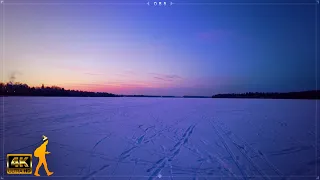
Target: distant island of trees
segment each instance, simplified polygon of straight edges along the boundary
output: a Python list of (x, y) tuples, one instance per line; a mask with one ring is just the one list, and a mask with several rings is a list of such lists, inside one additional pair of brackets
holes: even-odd
[(68, 90), (57, 86), (53, 86), (47, 87), (43, 85), (40, 87), (31, 87), (26, 84), (16, 82), (16, 83), (11, 82), (5, 83), (0, 83), (0, 87), (1, 91), (0, 96), (48, 96), (71, 97), (150, 97), (173, 98), (241, 98), (264, 99), (320, 99), (320, 95), (319, 91), (315, 90), (311, 91), (293, 92), (281, 93), (269, 93), (255, 92), (251, 92), (236, 94), (216, 94), (211, 97), (205, 96), (184, 96), (180, 97), (176, 96), (162, 96), (140, 95), (119, 95), (110, 93), (102, 92), (93, 92), (74, 90)]
[(256, 92), (252, 92), (237, 94), (218, 94), (211, 97), (213, 98), (244, 98), (263, 99), (319, 99), (320, 97), (320, 91), (314, 90), (312, 91), (307, 91), (295, 92), (277, 93), (266, 93)]

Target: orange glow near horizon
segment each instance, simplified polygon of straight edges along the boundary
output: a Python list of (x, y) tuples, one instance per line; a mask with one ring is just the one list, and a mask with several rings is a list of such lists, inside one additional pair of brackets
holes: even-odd
[[(144, 89), (156, 89), (158, 88), (163, 89), (172, 87), (176, 86), (170, 81), (162, 81), (157, 79), (153, 80), (152, 79), (147, 81), (138, 81), (130, 83), (126, 83), (126, 81), (110, 81), (103, 83), (101, 83), (94, 81), (94, 83), (72, 82), (59, 83), (41, 82), (36, 83), (29, 81), (19, 81), (18, 78), (15, 82), (14, 80), (13, 83), (19, 83), (26, 84), (30, 87), (41, 87), (43, 83), (44, 87), (50, 87), (55, 86), (66, 89), (73, 90), (87, 91), (94, 92), (104, 92), (116, 94), (136, 94), (134, 93), (129, 93), (137, 91), (138, 92)], [(8, 81), (4, 83), (8, 83), (11, 81)], [(181, 84), (182, 80), (180, 80)], [(57, 80), (54, 81), (58, 82)]]

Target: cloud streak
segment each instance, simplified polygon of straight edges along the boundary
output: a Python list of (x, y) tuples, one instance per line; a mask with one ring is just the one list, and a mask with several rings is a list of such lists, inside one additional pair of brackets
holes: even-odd
[(159, 80), (172, 82), (173, 81), (181, 80), (184, 79), (180, 76), (172, 74), (172, 75), (163, 74), (155, 73), (149, 73), (149, 75), (153, 76), (154, 79)]

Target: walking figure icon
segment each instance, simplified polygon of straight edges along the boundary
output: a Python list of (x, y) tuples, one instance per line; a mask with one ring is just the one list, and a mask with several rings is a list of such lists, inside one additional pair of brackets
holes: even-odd
[(39, 161), (34, 174), (36, 176), (40, 176), (39, 171), (39, 167), (40, 169), (41, 165), (43, 165), (45, 170), (47, 174), (47, 176), (51, 176), (53, 173), (48, 170), (48, 167), (46, 159), (46, 155), (51, 153), (47, 151), (46, 152), (46, 147), (48, 143), (48, 139), (47, 137), (43, 135), (43, 142), (34, 152), (34, 156), (39, 158)]

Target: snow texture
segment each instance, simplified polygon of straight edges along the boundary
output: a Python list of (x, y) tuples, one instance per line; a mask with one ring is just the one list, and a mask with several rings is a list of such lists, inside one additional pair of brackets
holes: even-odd
[[(194, 180), (207, 179), (264, 179), (316, 179), (319, 160), (316, 156), (317, 148), (319, 141), (316, 137), (316, 100), (257, 100), (235, 99), (196, 99), (174, 98), (124, 98), (28, 97), (5, 97), (1, 110), (1, 116), (5, 121), (1, 124), (1, 145), (4, 139), (4, 154), (1, 148), (1, 177), (5, 179), (17, 179), (21, 176), (5, 174), (6, 153), (32, 153), (42, 141), (42, 134), (50, 139), (46, 150), (52, 153), (47, 156), (49, 170), (54, 172), (53, 177), (47, 177), (42, 166), (39, 172), (44, 179), (77, 179), (81, 180), (98, 179), (124, 179), (133, 180), (144, 179), (148, 180), (157, 179), (177, 180), (186, 179)], [(37, 162), (37, 158), (33, 158), (33, 173)], [(6, 129), (3, 135), (3, 124)]]

